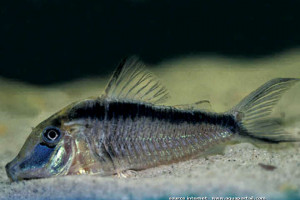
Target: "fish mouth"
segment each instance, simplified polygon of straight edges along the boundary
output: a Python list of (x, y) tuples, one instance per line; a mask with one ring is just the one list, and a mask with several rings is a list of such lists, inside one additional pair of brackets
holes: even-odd
[(18, 167), (16, 162), (15, 161), (14, 159), (13, 161), (12, 161), (7, 164), (6, 164), (5, 168), (6, 172), (7, 175), (11, 182), (12, 181), (18, 181), (17, 173), (18, 169), (17, 169)]
[(24, 180), (39, 179), (43, 178), (45, 177), (34, 176), (29, 176), (31, 177), (24, 176), (23, 178), (22, 173), (20, 175), (19, 171), (20, 173), (20, 167), (19, 169), (18, 163), (13, 160), (14, 161), (9, 162), (5, 167), (6, 173), (8, 177), (11, 182), (15, 182)]
[(39, 177), (23, 177), (22, 175), (22, 171), (19, 166), (19, 162), (20, 163), (16, 157), (15, 159), (5, 165), (5, 167), (6, 173), (8, 177), (11, 182), (15, 182), (23, 180), (27, 180), (41, 178)]

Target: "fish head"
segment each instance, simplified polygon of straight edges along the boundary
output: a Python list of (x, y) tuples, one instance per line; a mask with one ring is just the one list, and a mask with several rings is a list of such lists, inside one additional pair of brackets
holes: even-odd
[(5, 166), (8, 177), (13, 181), (33, 179), (36, 178), (43, 178), (66, 174), (72, 162), (74, 143), (70, 134), (60, 125), (62, 124), (60, 119), (58, 119), (57, 115), (55, 115), (44, 121), (34, 128), (24, 144), (16, 158), (14, 159)]

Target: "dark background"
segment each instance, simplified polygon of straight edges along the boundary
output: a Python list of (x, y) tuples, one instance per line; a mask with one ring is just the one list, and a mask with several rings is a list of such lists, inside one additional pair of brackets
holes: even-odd
[(122, 58), (133, 54), (139, 56), (148, 63), (154, 64), (164, 59), (187, 55), (213, 54), (250, 59), (270, 55), (291, 48), (298, 47), (300, 43), (300, 31), (299, 27), (300, 1), (296, 0), (275, 1), (251, 0), (244, 1), (238, 0), (127, 0), (120, 1), (108, 0), (24, 0), (20, 1), (8, 0), (1, 0), (0, 6), (1, 22), (0, 39), (0, 76), (24, 81), (36, 84), (47, 84), (63, 82), (83, 77), (105, 75), (111, 72)]

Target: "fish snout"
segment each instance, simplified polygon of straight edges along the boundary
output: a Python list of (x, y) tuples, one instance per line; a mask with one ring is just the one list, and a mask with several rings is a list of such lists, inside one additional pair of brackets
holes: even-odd
[(5, 167), (7, 175), (11, 181), (16, 181), (18, 180), (17, 175), (18, 170), (19, 172), (19, 168), (15, 160), (12, 161), (7, 164), (6, 165)]

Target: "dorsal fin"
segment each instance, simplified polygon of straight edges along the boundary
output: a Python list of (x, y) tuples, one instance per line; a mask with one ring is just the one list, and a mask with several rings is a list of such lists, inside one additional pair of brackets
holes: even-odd
[(145, 69), (145, 65), (135, 57), (129, 57), (121, 62), (115, 71), (108, 84), (102, 97), (115, 100), (128, 100), (141, 101), (155, 104), (164, 102), (169, 96), (167, 91), (164, 86), (162, 86), (155, 76), (149, 72)]
[(190, 104), (186, 104), (174, 105), (173, 107), (180, 109), (198, 110), (208, 111), (209, 112), (213, 111), (209, 100), (201, 100), (199, 101), (198, 101), (194, 103)]

